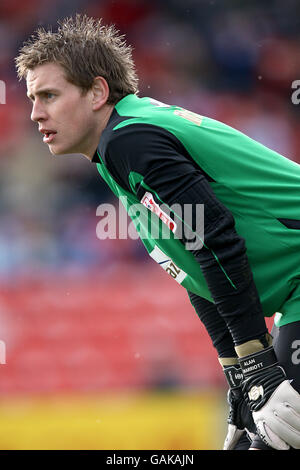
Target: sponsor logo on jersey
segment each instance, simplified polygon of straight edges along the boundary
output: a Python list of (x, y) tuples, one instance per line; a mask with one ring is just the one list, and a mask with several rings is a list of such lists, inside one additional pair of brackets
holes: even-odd
[(171, 230), (174, 234), (176, 230), (176, 224), (171, 218), (168, 214), (165, 213), (155, 201), (153, 196), (150, 192), (146, 192), (143, 197), (141, 201), (142, 204), (153, 213), (155, 213), (163, 223), (167, 225), (170, 231)]
[(184, 271), (177, 266), (172, 259), (165, 254), (157, 245), (155, 245), (154, 249), (149, 253), (150, 257), (158, 263), (168, 274), (180, 284), (183, 282), (187, 275)]

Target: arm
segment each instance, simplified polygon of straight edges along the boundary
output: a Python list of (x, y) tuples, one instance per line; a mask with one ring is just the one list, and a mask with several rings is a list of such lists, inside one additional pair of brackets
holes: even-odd
[[(262, 338), (266, 335), (267, 329), (258, 295), (246, 254), (245, 240), (236, 233), (234, 218), (230, 212), (215, 196), (208, 182), (208, 178), (189, 156), (184, 148), (173, 135), (156, 126), (142, 125), (131, 125), (120, 129), (114, 134), (107, 147), (105, 158), (109, 171), (124, 188), (131, 192), (128, 176), (132, 170), (142, 175), (145, 183), (156, 193), (166, 206), (190, 204), (193, 209), (192, 219), (196, 217), (196, 204), (204, 204), (204, 223), (205, 245), (202, 249), (191, 250), (200, 266), (219, 314), (227, 325), (233, 340), (234, 347), (254, 339)], [(146, 191), (140, 183), (134, 190), (140, 201)], [(196, 226), (196, 222), (192, 220), (192, 226)]]
[(219, 314), (215, 305), (208, 301), (193, 293), (188, 292), (191, 303), (200, 319), (207, 331), (218, 354), (219, 360), (229, 386), (227, 397), (229, 408), (229, 414), (227, 419), (228, 427), (223, 449), (226, 450), (234, 450), (238, 444), (241, 449), (248, 449), (254, 437), (256, 430), (250, 410), (243, 396), (241, 385), (242, 379), (241, 369), (238, 363), (238, 359), (234, 348), (232, 338), (224, 321)]

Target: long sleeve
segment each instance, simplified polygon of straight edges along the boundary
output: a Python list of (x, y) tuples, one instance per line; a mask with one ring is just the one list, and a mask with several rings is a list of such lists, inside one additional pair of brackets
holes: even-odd
[[(192, 226), (196, 228), (196, 204), (204, 204), (204, 225), (205, 243), (201, 249), (191, 250), (200, 266), (219, 314), (227, 326), (236, 346), (264, 335), (267, 331), (260, 301), (246, 253), (245, 241), (236, 231), (233, 215), (216, 197), (212, 190), (207, 177), (189, 156), (183, 147), (174, 136), (155, 126), (147, 125), (131, 125), (118, 131), (107, 147), (105, 158), (109, 171), (124, 188), (131, 191), (128, 178), (131, 171), (135, 171), (143, 176), (143, 181), (156, 193), (166, 206), (190, 204), (193, 209)], [(140, 185), (135, 188), (137, 197), (141, 200), (146, 189)]]
[(189, 291), (187, 292), (191, 303), (194, 309), (205, 328), (219, 357), (234, 357), (236, 356), (231, 335), (223, 318), (221, 317), (215, 304)]

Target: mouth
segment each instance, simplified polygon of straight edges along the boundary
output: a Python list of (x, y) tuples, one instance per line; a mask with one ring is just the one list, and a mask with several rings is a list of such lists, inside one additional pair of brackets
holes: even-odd
[(40, 131), (43, 135), (44, 133), (43, 142), (47, 144), (48, 144), (52, 142), (55, 137), (55, 136), (57, 133), (56, 131), (41, 129)]

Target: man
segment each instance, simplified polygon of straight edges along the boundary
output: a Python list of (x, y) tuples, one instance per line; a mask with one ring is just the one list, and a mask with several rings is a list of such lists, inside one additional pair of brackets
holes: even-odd
[[(211, 338), (229, 384), (230, 419), (224, 449), (249, 448), (248, 439), (245, 446), (237, 443), (246, 430), (252, 441), (251, 449), (300, 449), (300, 367), (290, 359), (291, 345), (300, 335), (300, 198), (299, 194), (300, 174), (299, 166), (222, 123), (152, 99), (138, 97), (138, 83), (130, 48), (114, 28), (103, 26), (100, 21), (77, 15), (61, 22), (57, 32), (40, 29), (22, 48), (16, 60), (18, 76), (27, 80), (28, 97), (32, 102), (31, 120), (38, 123), (44, 140), (53, 155), (80, 153), (96, 164), (100, 174), (116, 195), (122, 199), (150, 256), (187, 290), (190, 300)], [(271, 316), (276, 312), (281, 312), (276, 319), (277, 338), (274, 347), (263, 316)], [(204, 205), (204, 227), (199, 226), (199, 207)]]

